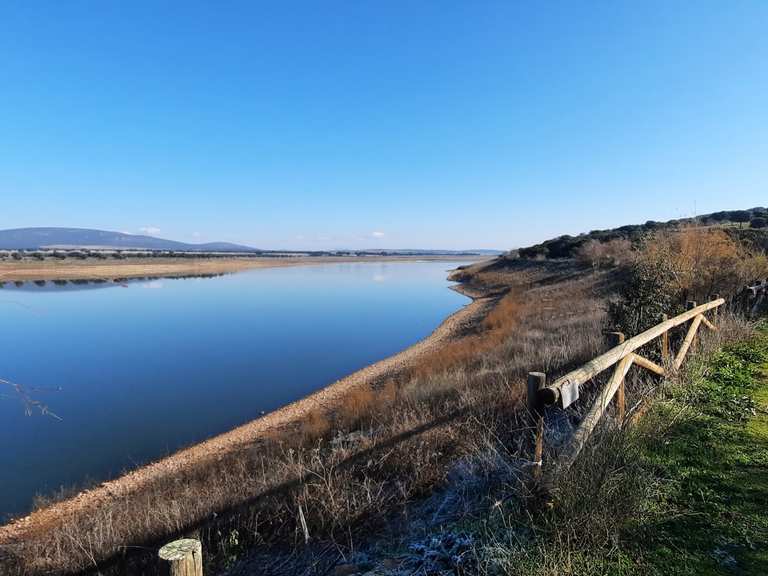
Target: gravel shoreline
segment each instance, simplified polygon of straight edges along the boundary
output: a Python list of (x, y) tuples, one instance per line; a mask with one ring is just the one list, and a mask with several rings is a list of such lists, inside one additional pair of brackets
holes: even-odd
[(447, 318), (427, 337), (410, 347), (390, 357), (368, 366), (306, 397), (250, 422), (187, 448), (81, 493), (67, 500), (57, 503), (0, 527), (0, 546), (41, 535), (55, 527), (59, 519), (67, 516), (83, 514), (111, 500), (128, 498), (156, 480), (187, 471), (211, 459), (252, 444), (262, 438), (266, 433), (278, 431), (297, 424), (310, 413), (318, 409), (331, 410), (351, 391), (359, 387), (374, 387), (390, 378), (400, 375), (417, 361), (448, 341), (458, 337), (484, 317), (498, 299), (498, 294), (483, 294), (460, 286), (453, 288), (471, 298), (471, 302)]

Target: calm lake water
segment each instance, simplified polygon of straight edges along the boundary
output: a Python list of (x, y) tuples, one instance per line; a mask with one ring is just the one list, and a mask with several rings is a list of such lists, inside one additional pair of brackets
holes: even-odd
[(429, 334), (447, 316), (469, 301), (449, 288), (446, 272), (461, 263), (441, 262), (398, 262), (318, 265), (256, 270), (212, 278), (152, 280), (115, 284), (64, 286), (26, 284), (21, 288), (6, 284), (0, 291), (0, 378), (24, 385), (30, 397), (46, 404), (61, 420), (35, 412), (28, 417), (17, 393), (9, 385), (0, 385), (0, 515), (28, 511), (34, 495), (115, 476), (126, 469), (167, 454), (180, 447), (220, 433), (302, 397), (366, 365), (400, 351)]

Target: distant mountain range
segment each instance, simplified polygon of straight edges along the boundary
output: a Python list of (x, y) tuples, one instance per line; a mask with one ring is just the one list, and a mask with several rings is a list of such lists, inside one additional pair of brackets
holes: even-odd
[(350, 252), (369, 254), (410, 255), (495, 255), (502, 252), (498, 250), (431, 250), (409, 249), (383, 249), (316, 251), (285, 251), (261, 250), (248, 246), (224, 242), (197, 244), (168, 240), (151, 236), (130, 234), (92, 229), (49, 227), (37, 227), (0, 230), (0, 250), (90, 249), (121, 250), (151, 250), (193, 252), (289, 253), (327, 253)]
[(117, 232), (88, 229), (47, 227), (0, 230), (0, 249), (26, 250), (88, 248), (92, 249), (125, 249), (206, 252), (260, 252), (257, 249), (247, 246), (224, 242), (216, 242), (200, 244), (194, 244), (168, 240), (144, 235), (135, 235)]

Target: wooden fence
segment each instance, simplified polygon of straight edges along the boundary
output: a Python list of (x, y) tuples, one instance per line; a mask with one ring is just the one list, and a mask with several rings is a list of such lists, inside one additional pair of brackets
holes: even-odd
[[(626, 417), (625, 394), (625, 378), (632, 366), (638, 366), (658, 376), (664, 376), (680, 368), (702, 324), (712, 330), (717, 330), (715, 325), (718, 309), (726, 300), (716, 297), (711, 302), (701, 305), (689, 301), (685, 312), (673, 318), (663, 317), (661, 323), (627, 340), (623, 334), (617, 332), (609, 334), (613, 346), (606, 352), (580, 367), (564, 375), (548, 385), (544, 373), (530, 373), (528, 377), (527, 400), (529, 410), (536, 420), (536, 429), (533, 462), (533, 475), (536, 480), (541, 478), (544, 437), (544, 414), (546, 406), (557, 406), (563, 410), (579, 400), (581, 386), (609, 368), (615, 367), (608, 382), (598, 393), (591, 407), (566, 445), (559, 462), (561, 469), (570, 467), (576, 459), (610, 404), (616, 398), (617, 420), (623, 425)], [(674, 357), (670, 348), (669, 334), (672, 329), (690, 322), (687, 332)], [(661, 365), (637, 353), (639, 349), (657, 339), (660, 339)], [(704, 315), (712, 312), (712, 321)]]

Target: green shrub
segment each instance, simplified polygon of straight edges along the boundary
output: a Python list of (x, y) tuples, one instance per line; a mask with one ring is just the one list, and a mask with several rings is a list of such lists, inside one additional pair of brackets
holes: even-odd
[(659, 323), (661, 314), (670, 312), (675, 301), (679, 298), (675, 282), (675, 273), (672, 262), (666, 259), (657, 259), (637, 258), (625, 273), (626, 277), (620, 288), (618, 300), (609, 304), (609, 318), (614, 328), (628, 335), (635, 335)]

